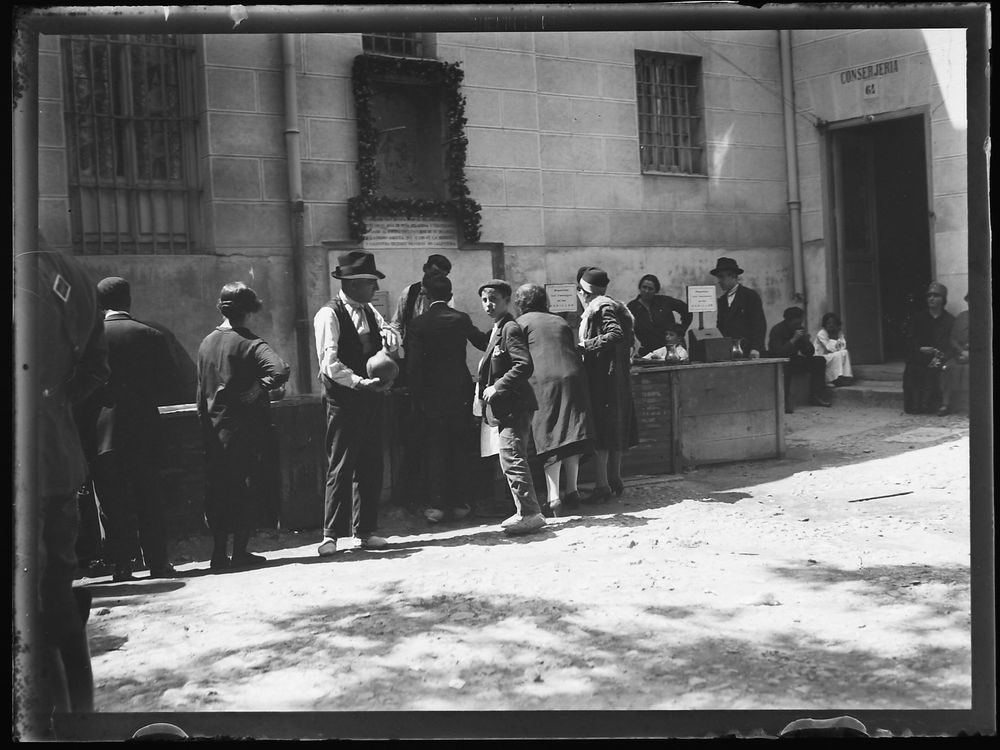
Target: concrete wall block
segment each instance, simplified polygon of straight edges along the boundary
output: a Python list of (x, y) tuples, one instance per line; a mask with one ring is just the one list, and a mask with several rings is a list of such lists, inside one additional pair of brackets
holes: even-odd
[(506, 205), (510, 207), (531, 207), (536, 208), (542, 205), (541, 198), (541, 173), (536, 170), (505, 170), (506, 196)]
[(503, 170), (491, 168), (467, 168), (465, 172), (472, 197), (484, 206), (505, 206), (506, 196)]
[(936, 159), (967, 154), (968, 148), (967, 131), (954, 127), (949, 118), (942, 120), (932, 121), (931, 127), (932, 147), (932, 157)]
[(288, 200), (288, 167), (285, 159), (260, 159), (263, 182), (263, 198), (268, 201), (281, 200)]
[(302, 173), (304, 200), (311, 202), (342, 202), (347, 200), (351, 193), (348, 175), (349, 165), (338, 162), (326, 162), (304, 161), (302, 165)]
[(49, 197), (64, 196), (68, 195), (68, 181), (66, 155), (65, 149), (39, 148), (37, 164), (38, 188), (39, 195)]
[(465, 87), (464, 91), (466, 102), (465, 112), (469, 126), (501, 127), (502, 123), (500, 104), (501, 92), (489, 89)]
[(552, 32), (534, 32), (534, 47), (536, 55), (549, 55), (559, 57), (567, 57), (569, 46), (569, 33), (564, 31), (554, 31)]
[(733, 192), (747, 199), (747, 207), (750, 212), (765, 213), (786, 213), (788, 196), (786, 181), (761, 181), (737, 183), (733, 186)]
[(866, 29), (856, 30), (849, 34), (844, 41), (849, 67), (903, 56), (925, 48), (925, 41), (920, 28), (895, 28), (893, 29)]
[(851, 66), (852, 62), (847, 53), (847, 45), (838, 35), (821, 39), (797, 49), (793, 55), (793, 74), (799, 78), (828, 74)]
[(690, 32), (697, 37), (692, 39), (687, 32), (679, 31), (637, 31), (632, 34), (633, 58), (634, 63), (634, 50), (669, 53), (670, 54), (685, 54), (702, 57), (706, 52), (705, 47), (696, 40), (702, 32), (698, 31)]
[(256, 95), (256, 83), (254, 71), (226, 68), (216, 68), (208, 67), (206, 71), (206, 84), (207, 108), (211, 110), (222, 110), (252, 112), (257, 110)]
[(638, 140), (631, 138), (604, 138), (603, 142), (605, 171), (611, 173), (622, 172), (636, 175), (640, 173), (639, 152)]
[(542, 93), (550, 93), (583, 96), (600, 96), (599, 66), (593, 63), (544, 57), (539, 57), (536, 62), (537, 72), (537, 90)]
[(944, 232), (967, 231), (968, 227), (968, 198), (966, 193), (954, 195), (935, 195), (933, 201), (933, 210), (936, 216), (935, 227), (935, 233)]
[(211, 189), (213, 198), (226, 199), (239, 199), (260, 200), (262, 195), (261, 172), (259, 160), (255, 158), (233, 158), (211, 157)]
[[(757, 70), (760, 60), (758, 46), (739, 42), (732, 40), (713, 40), (711, 44), (711, 50), (704, 52), (702, 68), (705, 73), (732, 76), (745, 77), (744, 71), (750, 72), (756, 77), (761, 78)], [(771, 33), (776, 35), (771, 44), (776, 48), (777, 43), (776, 32)]]
[(706, 109), (732, 111), (731, 98), (731, 77), (708, 74), (704, 74), (703, 79), (703, 101)]
[(790, 246), (790, 229), (787, 217), (783, 215), (769, 214), (746, 214), (735, 216), (736, 230), (741, 246)]
[(323, 204), (312, 203), (306, 205), (306, 225), (308, 234), (307, 241), (311, 244), (317, 244), (327, 241), (346, 241), (350, 239), (350, 233), (347, 218), (347, 208), (346, 203)]
[(467, 131), (469, 142), (467, 164), (477, 166), (519, 167), (532, 168), (539, 168), (539, 137), (537, 133), (522, 131), (504, 131), (469, 127)]
[(554, 207), (575, 207), (575, 177), (573, 173), (567, 172), (542, 171), (541, 176), (542, 204), (545, 208)]
[(65, 147), (66, 143), (63, 114), (63, 107), (61, 101), (39, 101), (38, 110), (38, 146), (43, 147)]
[(465, 51), (465, 84), (470, 87), (479, 86), (494, 87), (503, 89), (531, 91), (535, 90), (534, 57), (518, 52), (508, 52), (484, 49), (473, 48)]
[(577, 173), (576, 177), (575, 190), (577, 205), (582, 208), (625, 209), (638, 209), (641, 204), (641, 177), (637, 175), (632, 176), (620, 175), (582, 174)]
[[(671, 211), (677, 207), (677, 196), (694, 188), (695, 184), (700, 185), (704, 190), (702, 201), (707, 195), (707, 180), (691, 180), (675, 177), (656, 175), (644, 175), (641, 179), (641, 208), (645, 211)], [(703, 202), (697, 204), (704, 206)]]
[(647, 211), (612, 211), (608, 214), (610, 238), (610, 244), (615, 246), (626, 245), (644, 245), (662, 241), (662, 235), (658, 233), (663, 224), (662, 220), (656, 223), (656, 232), (651, 232), (650, 224), (646, 220)]
[(304, 150), (310, 158), (352, 162), (357, 162), (357, 123), (353, 120), (339, 120), (308, 118), (305, 124), (306, 141)]
[(814, 210), (806, 211), (804, 209), (801, 215), (802, 236), (804, 242), (822, 241), (825, 237), (825, 228), (824, 215), (821, 210)]
[(967, 194), (967, 161), (964, 156), (944, 158), (936, 158), (932, 161), (933, 179), (933, 188), (935, 196), (940, 196), (952, 194)]
[(542, 210), (537, 208), (518, 208), (494, 207), (484, 209), (482, 213), (483, 223), (482, 237), (486, 241), (490, 241), (492, 237), (502, 238), (506, 245), (540, 245), (544, 243), (542, 224)]
[(537, 97), (534, 93), (508, 92), (503, 92), (500, 99), (501, 119), (503, 128), (538, 130), (539, 121)]
[(326, 76), (307, 75), (298, 77), (299, 107), (299, 114), (303, 116), (317, 116), (333, 118), (348, 118), (347, 105), (347, 100), (352, 97), (349, 78)]
[[(540, 164), (543, 169), (551, 170), (568, 169), (575, 169), (580, 166), (576, 159), (577, 140), (573, 136), (563, 135), (551, 135), (543, 134), (539, 136), (540, 148)], [(589, 165), (594, 166), (593, 161)]]
[(582, 134), (615, 135), (637, 137), (638, 132), (636, 103), (632, 102), (626, 103), (609, 101), (574, 99), (572, 103), (573, 121), (573, 132)]
[(748, 146), (734, 148), (735, 176), (746, 179), (763, 180), (785, 181), (787, 176), (786, 159), (784, 150), (780, 148), (757, 148)]
[(567, 97), (538, 95), (539, 130), (543, 132), (547, 131), (558, 132), (570, 132), (573, 127), (573, 100)]
[(770, 32), (772, 36), (772, 42), (770, 46), (762, 46), (757, 49), (757, 60), (754, 70), (754, 76), (762, 80), (774, 82), (776, 89), (780, 90), (781, 83), (781, 63), (778, 34), (777, 32)]
[(288, 248), (290, 243), (289, 209), (286, 204), (240, 203), (217, 203), (212, 204), (214, 219), (216, 247), (273, 248)]
[(207, 34), (203, 36), (204, 42), (204, 57), (206, 66), (219, 65), (241, 68), (248, 68), (280, 70), (282, 62), (280, 38), (280, 34)]
[(256, 75), (257, 93), (257, 111), (263, 113), (274, 113), (283, 114), (285, 110), (284, 97), (284, 82), (282, 73), (269, 71), (257, 71)]
[(211, 112), (208, 116), (209, 138), (209, 155), (284, 156), (285, 149), (282, 118), (274, 115), (230, 114)]
[[(609, 211), (597, 211), (546, 209), (544, 213), (544, 244), (549, 248), (560, 247), (584, 246), (589, 247), (607, 245), (610, 241)], [(597, 262), (591, 259), (590, 263)]]
[(71, 241), (69, 204), (68, 199), (62, 197), (58, 198), (40, 197), (38, 203), (38, 226), (43, 237), (54, 248), (67, 248)]
[(534, 51), (534, 36), (533, 32), (506, 31), (496, 33), (496, 45), (498, 49), (503, 50), (526, 52), (530, 52)]
[(803, 207), (822, 207), (822, 180), (819, 176), (800, 179), (800, 195)]
[(782, 113), (782, 106), (780, 88), (776, 86), (763, 85), (744, 76), (732, 78), (730, 82), (730, 104), (733, 109), (753, 112)]
[(361, 35), (353, 33), (310, 34), (300, 35), (299, 39), (304, 55), (304, 73), (349, 76), (354, 58), (362, 53)]
[(628, 65), (613, 65), (607, 64), (599, 66), (600, 84), (600, 96), (607, 99), (613, 99), (633, 102), (636, 98), (636, 79), (634, 62), (630, 61)]
[(823, 172), (821, 161), (821, 153), (818, 144), (814, 143), (804, 145), (799, 143), (797, 150), (797, 156), (800, 178), (809, 177), (821, 177)]
[(710, 247), (719, 246), (723, 247), (735, 244), (745, 244), (746, 238), (735, 241), (736, 235), (736, 226), (737, 217), (731, 214), (699, 212), (695, 213), (683, 212), (676, 212), (673, 216), (673, 234), (669, 239), (670, 243), (676, 245), (696, 245)]
[(40, 51), (38, 57), (37, 79), (38, 85), (38, 94), (40, 99), (61, 99), (63, 95), (62, 82), (62, 55), (58, 53), (48, 53)]
[(632, 32), (612, 31), (593, 31), (569, 33), (569, 42), (568, 57), (586, 60), (626, 63), (634, 60), (635, 41)]

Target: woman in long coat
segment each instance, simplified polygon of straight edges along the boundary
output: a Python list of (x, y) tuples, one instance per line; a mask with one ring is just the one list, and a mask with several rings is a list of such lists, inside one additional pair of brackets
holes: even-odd
[[(261, 303), (252, 289), (239, 281), (222, 286), (218, 308), (226, 319), (201, 342), (198, 353), (198, 384), (197, 407), (206, 449), (206, 480), (205, 515), (214, 543), (210, 566), (214, 570), (258, 564), (266, 559), (247, 551), (248, 542), (262, 515), (265, 463), (270, 425), (269, 393), (278, 399), (289, 376), (289, 366), (261, 339), (246, 327), (249, 317), (261, 309)], [(231, 558), (226, 554), (229, 534), (233, 537)]]
[(583, 351), (584, 367), (587, 375), (593, 416), (596, 430), (596, 487), (584, 503), (606, 502), (612, 494), (620, 496), (624, 490), (620, 469), (622, 453), (638, 443), (636, 418), (631, 390), (630, 373), (632, 352), (634, 345), (634, 318), (625, 305), (605, 294), (610, 281), (606, 272), (596, 267), (583, 267), (577, 273), (578, 295), (584, 307), (579, 332), (579, 345)]
[[(580, 457), (593, 451), (594, 428), (590, 410), (588, 382), (576, 343), (576, 333), (564, 319), (548, 311), (545, 287), (531, 283), (520, 286), (515, 292), (514, 301), (523, 314), (516, 320), (524, 332), (535, 369), (529, 379), (540, 407), (533, 415), (531, 429), (535, 455), (544, 467), (548, 499), (548, 509), (552, 515), (559, 516), (580, 502), (577, 482)], [(567, 493), (560, 499), (560, 473), (565, 475)]]

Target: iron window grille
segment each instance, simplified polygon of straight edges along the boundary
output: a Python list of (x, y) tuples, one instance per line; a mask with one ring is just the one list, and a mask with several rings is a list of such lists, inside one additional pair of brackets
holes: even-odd
[(362, 34), (362, 50), (366, 53), (419, 58), (435, 58), (433, 35), (416, 32), (395, 32), (393, 33), (372, 33)]
[(193, 45), (179, 35), (99, 35), (63, 37), (64, 107), (68, 143), (70, 208), (74, 251), (84, 254), (182, 254), (195, 252), (199, 196), (196, 165), (196, 137), (193, 94), (194, 90)]
[(638, 122), (641, 169), (643, 173), (689, 174), (705, 175), (702, 86), (701, 81), (701, 59), (696, 57), (641, 51), (635, 51)]

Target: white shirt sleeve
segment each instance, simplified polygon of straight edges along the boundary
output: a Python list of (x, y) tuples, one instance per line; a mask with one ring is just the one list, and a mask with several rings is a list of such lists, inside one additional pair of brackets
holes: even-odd
[(317, 313), (314, 318), (314, 332), (320, 373), (325, 375), (334, 382), (351, 388), (356, 387), (362, 379), (338, 359), (338, 346), (340, 331), (339, 322), (335, 313), (331, 308), (324, 306)]

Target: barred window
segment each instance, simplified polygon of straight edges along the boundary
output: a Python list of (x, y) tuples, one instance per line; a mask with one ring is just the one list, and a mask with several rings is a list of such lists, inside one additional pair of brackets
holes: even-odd
[(432, 34), (401, 32), (394, 33), (376, 33), (362, 34), (362, 48), (364, 52), (397, 56), (431, 58), (435, 57), (434, 38)]
[(198, 209), (195, 142), (193, 47), (178, 35), (100, 35), (63, 37), (66, 130), (68, 138), (69, 186), (74, 250), (86, 254), (179, 254), (195, 252)]
[(687, 56), (640, 51), (636, 51), (636, 77), (641, 168), (643, 173), (705, 174), (703, 112), (700, 58)]

